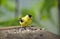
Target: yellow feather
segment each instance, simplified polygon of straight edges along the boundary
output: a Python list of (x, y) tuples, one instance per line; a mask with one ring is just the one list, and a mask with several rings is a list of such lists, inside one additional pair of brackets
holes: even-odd
[(23, 22), (19, 22), (22, 28), (23, 27), (27, 27), (31, 24), (32, 20), (31, 17), (30, 19), (28, 15), (24, 16), (26, 17), (22, 17)]

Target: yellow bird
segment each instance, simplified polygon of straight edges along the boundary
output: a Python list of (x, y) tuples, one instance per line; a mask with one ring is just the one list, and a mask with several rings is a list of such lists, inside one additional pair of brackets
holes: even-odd
[(27, 27), (31, 24), (32, 20), (32, 15), (26, 15), (26, 16), (19, 19), (19, 24), (20, 22), (21, 27)]

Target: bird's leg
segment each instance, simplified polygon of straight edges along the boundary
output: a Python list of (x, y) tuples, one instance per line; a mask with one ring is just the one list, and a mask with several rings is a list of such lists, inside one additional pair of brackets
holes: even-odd
[(25, 27), (21, 26), (21, 28), (26, 30), (26, 25)]
[(22, 27), (25, 29), (26, 31), (26, 27)]
[(17, 30), (20, 31), (18, 30), (22, 27), (18, 27)]

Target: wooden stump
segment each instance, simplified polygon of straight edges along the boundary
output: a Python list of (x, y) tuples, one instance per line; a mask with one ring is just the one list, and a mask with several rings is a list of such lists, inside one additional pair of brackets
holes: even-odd
[(26, 27), (26, 29), (22, 28), (15, 28), (11, 29), (9, 28), (5, 30), (6, 29), (0, 29), (0, 39), (59, 39), (59, 36), (47, 31), (43, 29), (41, 29), (37, 27)]

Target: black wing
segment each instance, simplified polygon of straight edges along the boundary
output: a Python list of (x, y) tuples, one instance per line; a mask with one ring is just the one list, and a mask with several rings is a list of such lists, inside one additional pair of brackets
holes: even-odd
[(22, 18), (19, 18), (19, 22), (23, 22)]

